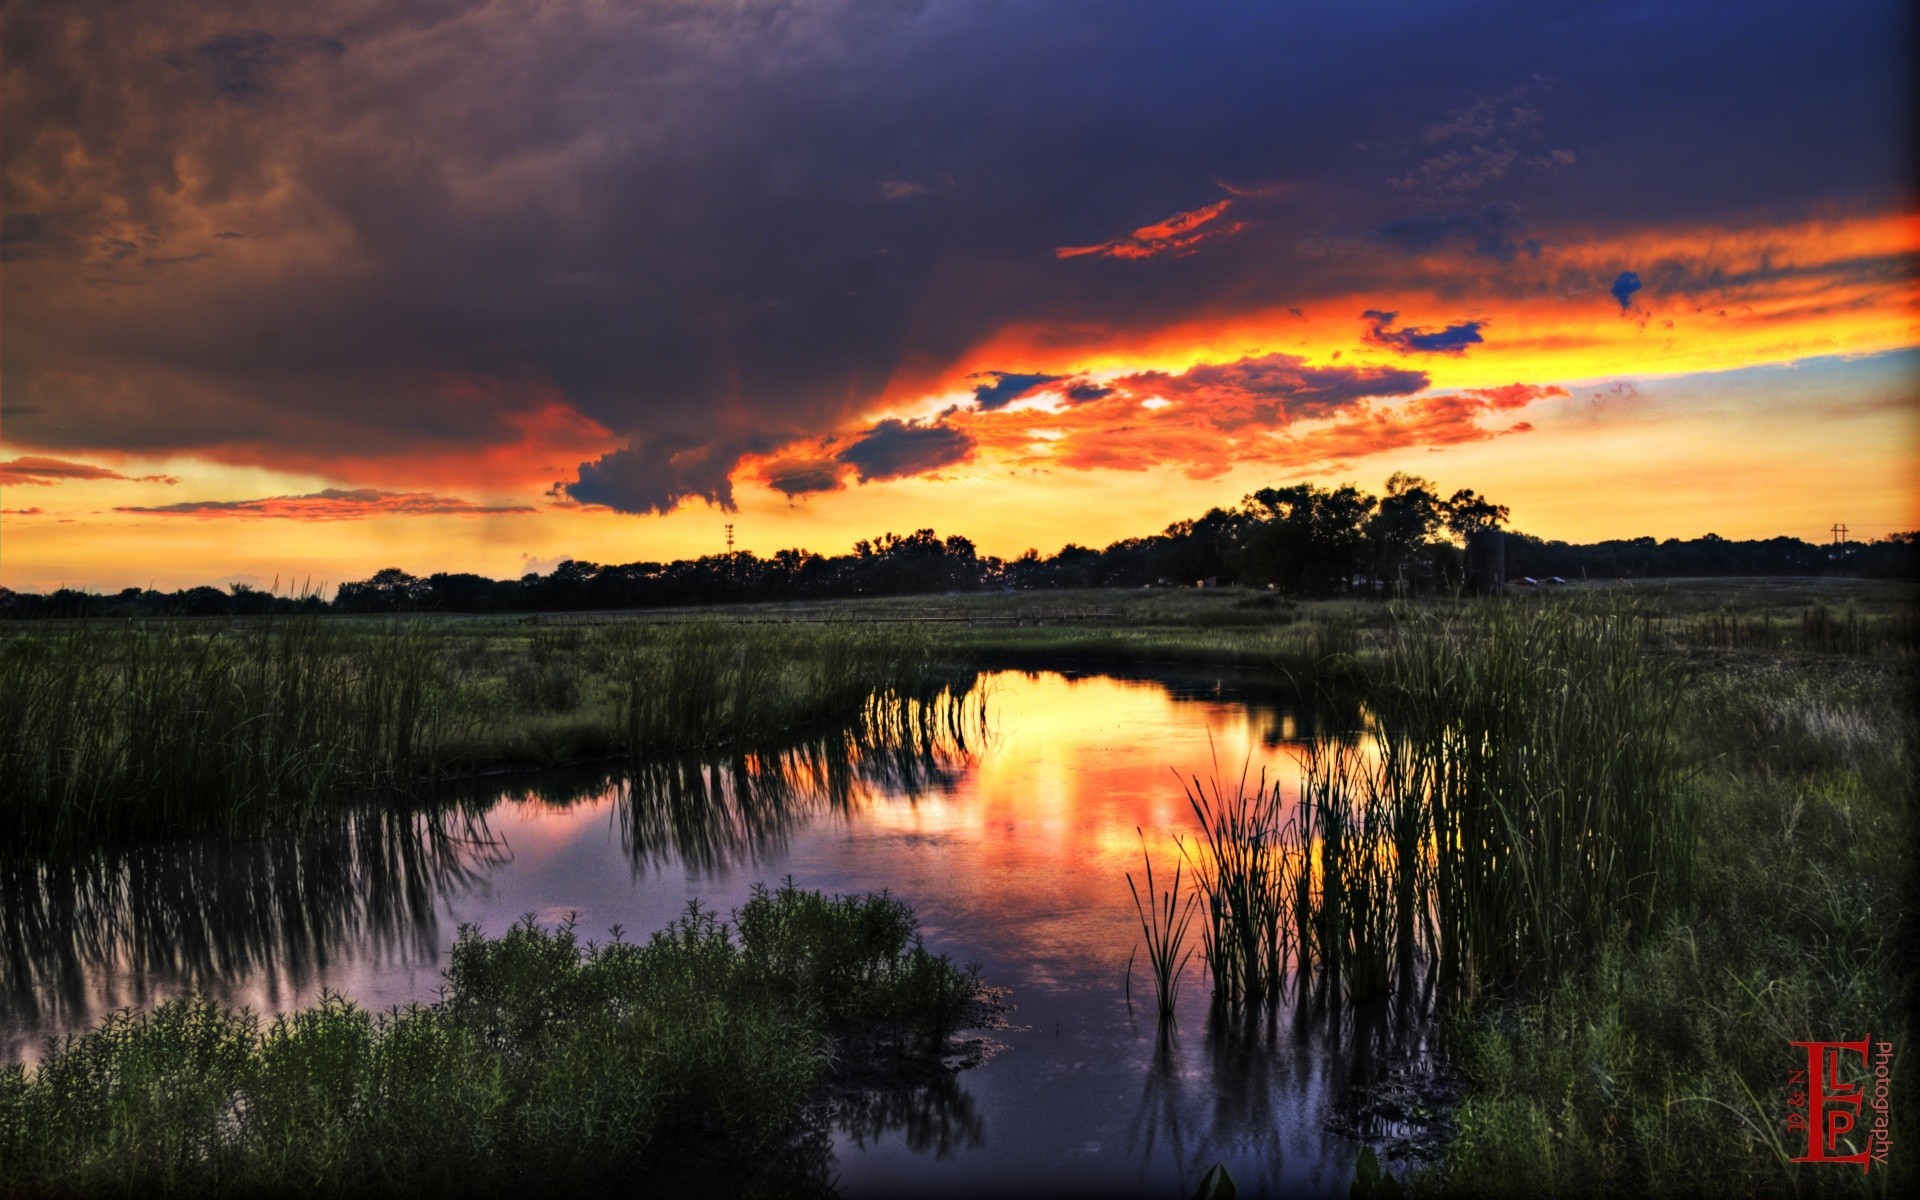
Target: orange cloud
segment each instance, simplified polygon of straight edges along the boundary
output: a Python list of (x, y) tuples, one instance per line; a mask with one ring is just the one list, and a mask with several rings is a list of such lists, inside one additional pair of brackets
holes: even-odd
[[(1497, 264), (1449, 242), (1416, 254), (1359, 239), (1322, 262), (1323, 278), (1302, 282), (1300, 294), (1258, 304), (1222, 303), (1166, 316), (1151, 312), (1133, 326), (1093, 320), (1011, 322), (947, 360), (904, 360), (875, 408), (900, 411), (931, 395), (959, 392), (970, 374), (1010, 370), (1061, 375), (1182, 368), (1280, 351), (1319, 361), (1395, 361), (1397, 348), (1368, 344), (1359, 314), (1385, 307), (1416, 328), (1444, 327), (1461, 320), (1461, 297), (1470, 295), (1483, 340), (1464, 355), (1430, 355), (1418, 361), (1439, 386), (1467, 388), (1497, 386), (1512, 380), (1568, 380), (1718, 370), (1834, 354), (1871, 354), (1920, 344), (1920, 215), (1886, 211), (1748, 228), (1701, 226), (1653, 228), (1617, 233), (1575, 229), (1544, 231), (1539, 253)], [(1624, 269), (1644, 279), (1634, 312), (1624, 315), (1608, 289)]]
[(1563, 386), (1517, 383), (1491, 388), (1423, 394), (1424, 374), (1371, 367), (1312, 366), (1292, 356), (1277, 355), (1225, 364), (1198, 364), (1177, 376), (1153, 372), (1110, 380), (1111, 395), (1092, 402), (1058, 408), (955, 413), (948, 421), (972, 435), (988, 458), (1018, 467), (1140, 471), (1175, 465), (1192, 479), (1214, 478), (1247, 463), (1294, 468), (1326, 465), (1395, 449), (1484, 441), (1522, 427), (1490, 427), (1485, 420), (1544, 399), (1566, 397)]
[(569, 403), (558, 389), (547, 384), (436, 373), (423, 383), (450, 416), (441, 426), (394, 438), (391, 451), (370, 452), (315, 440), (312, 450), (288, 446), (285, 441), (224, 443), (199, 452), (202, 457), (240, 465), (252, 465), (374, 485), (485, 488), (492, 491), (545, 491), (554, 481), (571, 474), (580, 462), (616, 450), (625, 441)]
[(1244, 223), (1238, 222), (1202, 229), (1226, 213), (1233, 201), (1228, 199), (1174, 215), (1160, 222), (1138, 228), (1128, 235), (1097, 245), (1074, 247), (1057, 247), (1053, 253), (1061, 260), (1089, 256), (1102, 256), (1126, 259), (1141, 259), (1169, 252), (1186, 251), (1203, 240), (1235, 234), (1245, 229)]
[[(1277, 353), (1218, 363), (1202, 362), (1178, 372), (1144, 371), (1101, 379), (1061, 375), (1033, 392), (1033, 406), (955, 409), (942, 415), (940, 429), (977, 455), (979, 469), (1144, 471), (1173, 466), (1192, 479), (1213, 479), (1247, 463), (1294, 467), (1325, 464), (1408, 446), (1441, 446), (1489, 439), (1524, 426), (1491, 427), (1487, 419), (1569, 393), (1563, 386), (1521, 383), (1432, 393), (1425, 371), (1380, 364), (1312, 363), (1296, 355)], [(790, 497), (842, 487), (845, 456), (833, 457), (825, 440), (757, 460), (749, 469), (760, 481)]]
[(522, 505), (487, 506), (463, 499), (424, 492), (399, 493), (368, 489), (324, 489), (312, 494), (232, 501), (190, 501), (158, 506), (119, 506), (114, 510), (122, 513), (170, 517), (282, 519), (308, 521), (356, 520), (390, 516), (468, 516), (535, 513), (535, 507)]
[(38, 456), (23, 456), (0, 463), (0, 484), (51, 486), (70, 480), (85, 481), (107, 480), (175, 484), (179, 482), (177, 477), (161, 474), (132, 476), (100, 465)]

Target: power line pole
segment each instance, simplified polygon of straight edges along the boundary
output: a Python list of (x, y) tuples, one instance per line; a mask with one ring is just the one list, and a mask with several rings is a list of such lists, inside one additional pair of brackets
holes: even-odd
[(725, 526), (726, 550), (727, 555), (726, 576), (729, 582), (733, 581), (735, 574), (734, 537), (734, 526), (733, 522), (727, 522)]
[(1844, 523), (1837, 523), (1832, 526), (1831, 531), (1833, 538), (1833, 545), (1838, 546), (1847, 544), (1849, 540), (1849, 533), (1848, 526)]

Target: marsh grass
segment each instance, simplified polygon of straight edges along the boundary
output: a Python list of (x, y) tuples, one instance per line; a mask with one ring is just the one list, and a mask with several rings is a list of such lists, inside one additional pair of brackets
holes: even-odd
[(1909, 611), (1869, 614), (1850, 604), (1837, 607), (1823, 602), (1807, 606), (1796, 615), (1770, 612), (1745, 612), (1727, 605), (1692, 617), (1663, 621), (1657, 626), (1659, 639), (1682, 647), (1773, 652), (1797, 652), (1860, 657), (1876, 655), (1911, 655), (1920, 650), (1920, 615)]
[(1616, 931), (1643, 938), (1688, 894), (1691, 878), (1691, 790), (1671, 727), (1682, 695), (1682, 676), (1643, 652), (1638, 624), (1628, 611), (1490, 605), (1463, 615), (1405, 614), (1370, 670), (1365, 694), (1372, 715), (1368, 737), (1318, 740), (1306, 752), (1297, 796), (1289, 807), (1277, 781), (1188, 783), (1187, 796), (1201, 835), (1185, 856), (1204, 901), (1201, 937), (1216, 1006), (1235, 1012), (1273, 1003), (1292, 985), (1334, 1004), (1359, 1004), (1396, 991), (1458, 1001), (1548, 981), (1589, 962)]
[[(1480, 1194), (1706, 1192), (1724, 1194), (1900, 1194), (1902, 1132), (1920, 1091), (1898, 1057), (1914, 1038), (1914, 779), (1916, 755), (1909, 677), (1886, 669), (1777, 662), (1714, 672), (1701, 680), (1677, 727), (1683, 746), (1705, 763), (1694, 830), (1699, 879), (1687, 903), (1673, 905), (1651, 937), (1612, 936), (1586, 970), (1566, 973), (1537, 994), (1458, 1015), (1448, 1041), (1468, 1085), (1454, 1143), (1436, 1183), (1450, 1190)], [(1794, 1040), (1862, 1035), (1895, 1043), (1893, 1166), (1867, 1172), (1791, 1163), (1805, 1137), (1786, 1131)]]
[(76, 626), (50, 636), (21, 633), (0, 644), (0, 798), (8, 833), (27, 843), (62, 843), (110, 834), (198, 828), (238, 814), (292, 808), (344, 788), (395, 782), (443, 767), (439, 752), (457, 720), (436, 647), (422, 629), (404, 624), (352, 629), (319, 617), (303, 616), (209, 629), (178, 621)]
[(441, 1001), (373, 1014), (337, 996), (272, 1021), (196, 998), (114, 1016), (91, 1033), (54, 1046), (37, 1067), (0, 1069), (0, 1192), (110, 1194), (496, 1194), (629, 1183), (691, 1154), (730, 1156), (763, 1152), (789, 1134), (842, 1050), (884, 1044), (936, 1049), (974, 1004), (979, 980), (920, 945), (909, 909), (890, 896), (828, 897), (787, 886), (759, 890), (727, 923), (698, 907), (645, 942), (580, 943), (571, 924), (545, 931), (528, 918), (497, 939), (465, 930), (453, 952)]
[(1198, 897), (1193, 891), (1182, 892), (1183, 863), (1177, 863), (1169, 887), (1163, 892), (1156, 887), (1151, 856), (1141, 832), (1145, 894), (1130, 871), (1126, 877), (1141, 926), (1155, 992), (1157, 1023), (1162, 1038), (1169, 1036), (1173, 1028), (1179, 987), (1193, 951), (1185, 945)]
[(1192, 866), (1195, 882), (1203, 901), (1202, 956), (1212, 980), (1215, 1005), (1238, 1009), (1275, 997), (1287, 975), (1290, 927), (1283, 917), (1299, 876), (1298, 832), (1291, 819), (1284, 819), (1280, 788), (1262, 775), (1252, 793), (1247, 790), (1244, 771), (1231, 792), (1220, 786), (1217, 770), (1210, 789), (1195, 776), (1186, 786), (1187, 798), (1200, 826), (1200, 842), (1191, 851), (1181, 842), (1181, 857)]
[(0, 828), (22, 845), (65, 846), (200, 830), (299, 814), (315, 805), (384, 788), (408, 788), (466, 771), (625, 754), (652, 755), (774, 745), (831, 723), (920, 723), (917, 712), (970, 679), (938, 668), (924, 638), (909, 629), (812, 628), (795, 631), (699, 622), (513, 634), (422, 620), (363, 620), (303, 616), (232, 622), (164, 621), (78, 624), (0, 636)]

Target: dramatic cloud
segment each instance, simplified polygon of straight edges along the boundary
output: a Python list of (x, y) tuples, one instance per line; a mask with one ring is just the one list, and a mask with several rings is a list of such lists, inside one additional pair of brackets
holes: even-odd
[(1488, 440), (1505, 435), (1530, 432), (1534, 426), (1524, 420), (1498, 429), (1483, 424), (1483, 419), (1541, 399), (1563, 397), (1568, 393), (1561, 387), (1514, 384), (1507, 387), (1418, 397), (1398, 405), (1367, 407), (1291, 439), (1274, 456), (1280, 463), (1297, 466), (1345, 464), (1367, 456), (1418, 447), (1429, 449)]
[[(1302, 450), (1326, 439), (1329, 423), (1360, 428), (1381, 424), (1384, 406), (1406, 396), (1417, 407), (1430, 380), (1423, 371), (1366, 365), (1312, 364), (1297, 355), (1273, 354), (1220, 363), (1201, 363), (1180, 372), (1140, 372), (1114, 378), (1100, 388), (1101, 396), (1055, 410), (962, 410), (948, 420), (974, 438), (985, 464), (1089, 470), (1139, 470), (1174, 465), (1193, 478), (1212, 478), (1248, 461), (1291, 466), (1327, 457), (1318, 450)], [(1450, 399), (1447, 406), (1416, 421), (1396, 417), (1398, 434), (1383, 445), (1405, 444), (1427, 432), (1444, 443), (1492, 436), (1476, 424), (1480, 416), (1554, 393), (1554, 389), (1518, 384)]]
[(750, 437), (721, 443), (700, 443), (683, 433), (649, 437), (579, 467), (576, 480), (557, 485), (554, 493), (584, 504), (630, 513), (666, 513), (689, 499), (700, 499), (727, 512), (736, 510), (730, 475), (743, 457), (772, 448), (787, 439), (775, 436)]
[(1065, 390), (1064, 395), (1070, 401), (1077, 404), (1097, 401), (1115, 393), (1113, 388), (1093, 383), (1081, 382), (1072, 385)]
[(1227, 212), (1233, 200), (1222, 200), (1195, 210), (1178, 213), (1162, 221), (1138, 228), (1128, 235), (1095, 245), (1057, 247), (1053, 253), (1060, 259), (1099, 256), (1127, 259), (1140, 259), (1173, 252), (1186, 252), (1203, 240), (1240, 233), (1245, 227), (1243, 223), (1211, 224)]
[(925, 473), (966, 462), (972, 457), (975, 440), (962, 430), (941, 424), (928, 425), (887, 418), (876, 425), (838, 455), (838, 460), (854, 467), (862, 482), (892, 479)]
[(987, 411), (998, 409), (1037, 390), (1045, 385), (1059, 381), (1065, 377), (1057, 375), (1002, 372), (987, 372), (982, 375), (992, 381), (974, 386), (974, 395), (977, 407)]
[(1415, 352), (1458, 355), (1464, 354), (1468, 346), (1483, 343), (1479, 331), (1486, 322), (1469, 321), (1435, 330), (1427, 330), (1408, 327), (1396, 330), (1390, 327), (1399, 315), (1395, 312), (1368, 310), (1360, 314), (1367, 327), (1363, 337), (1367, 342), (1393, 348), (1403, 353)]
[(1138, 396), (1191, 401), (1202, 405), (1224, 429), (1251, 423), (1271, 425), (1323, 416), (1367, 397), (1407, 395), (1424, 389), (1430, 380), (1424, 372), (1387, 367), (1313, 366), (1298, 356), (1277, 353), (1223, 364), (1200, 363), (1179, 374), (1147, 372), (1116, 379), (1113, 386)]
[(791, 498), (803, 495), (837, 490), (842, 487), (849, 470), (848, 464), (829, 458), (788, 458), (774, 461), (764, 466), (763, 477), (769, 486)]
[(0, 462), (0, 485), (32, 485), (49, 486), (72, 480), (90, 481), (107, 480), (177, 484), (179, 478), (168, 475), (131, 476), (99, 465), (38, 456), (24, 456)]
[(1630, 309), (1633, 295), (1642, 289), (1642, 282), (1639, 275), (1632, 271), (1624, 271), (1619, 274), (1608, 290), (1619, 304), (1623, 313)]
[(159, 506), (118, 506), (116, 512), (143, 515), (212, 518), (258, 518), (315, 521), (354, 520), (395, 516), (469, 516), (530, 513), (538, 510), (526, 505), (482, 505), (463, 499), (422, 492), (400, 493), (369, 489), (324, 489), (316, 493), (234, 501), (189, 501)]
[[(552, 484), (577, 502), (643, 514), (733, 499), (730, 474), (792, 443), (815, 460), (774, 475), (793, 496), (830, 487), (859, 464), (818, 441), (924, 405), (1002, 363), (973, 417), (1007, 416), (1025, 375), (1051, 374), (1070, 408), (1118, 425), (1142, 410), (1127, 377), (1143, 365), (1288, 352), (1322, 363), (1360, 340), (1344, 315), (1370, 304), (1402, 312), (1471, 310), (1558, 348), (1638, 335), (1627, 321), (1586, 328), (1622, 261), (1639, 265), (1658, 301), (1683, 296), (1704, 311), (1720, 360), (1808, 344), (1850, 351), (1869, 320), (1910, 340), (1909, 283), (1899, 281), (1909, 199), (1907, 13), (1885, 2), (1750, 5), (1736, 26), (1690, 5), (1631, 12), (1573, 3), (1524, 21), (1503, 3), (1412, 9), (1381, 26), (1341, 6), (1149, 4), (1097, 27), (1051, 5), (736, 2), (686, 6), (551, 0), (532, 21), (520, 7), (467, 0), (398, 5), (95, 1), (7, 7), (6, 139), (0, 144), (6, 452), (60, 461), (179, 455), (395, 490), (533, 495)], [(1241, 388), (1222, 412), (1252, 426), (1312, 409), (1311, 394)], [(1480, 335), (1477, 321), (1433, 330), (1381, 329), (1406, 353), (1458, 353)], [(977, 426), (957, 418), (921, 429), (914, 452), (936, 462)], [(1615, 340), (1588, 378), (1659, 349)], [(1184, 463), (1206, 433), (1168, 449)], [(1198, 394), (1165, 396), (1187, 418)]]

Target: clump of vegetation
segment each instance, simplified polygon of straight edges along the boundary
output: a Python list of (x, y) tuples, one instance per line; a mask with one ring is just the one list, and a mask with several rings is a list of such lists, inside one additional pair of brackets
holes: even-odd
[(1617, 930), (1644, 937), (1688, 891), (1693, 853), (1690, 792), (1671, 728), (1682, 692), (1678, 673), (1643, 653), (1631, 613), (1559, 607), (1479, 609), (1466, 616), (1406, 615), (1365, 667), (1375, 753), (1350, 742), (1315, 743), (1291, 812), (1277, 783), (1187, 788), (1202, 837), (1188, 856), (1204, 902), (1202, 938), (1216, 1004), (1235, 1011), (1276, 1000), (1290, 983), (1313, 984), (1323, 997), (1359, 1002), (1393, 989), (1411, 990), (1426, 970), (1425, 993), (1461, 1001), (1514, 984), (1543, 982), (1590, 960)]
[(908, 907), (889, 896), (828, 897), (787, 885), (757, 892), (727, 923), (697, 907), (646, 942), (579, 943), (571, 925), (545, 931), (527, 919), (498, 939), (463, 930), (440, 1002), (373, 1014), (339, 997), (270, 1021), (200, 999), (175, 1000), (147, 1013), (120, 1013), (89, 1034), (53, 1046), (39, 1066), (0, 1069), (0, 1191), (102, 1194), (468, 1194), (603, 1186), (685, 1164), (689, 1157), (760, 1153), (790, 1135), (842, 1050), (938, 1049), (976, 1003), (978, 978), (921, 945)]

